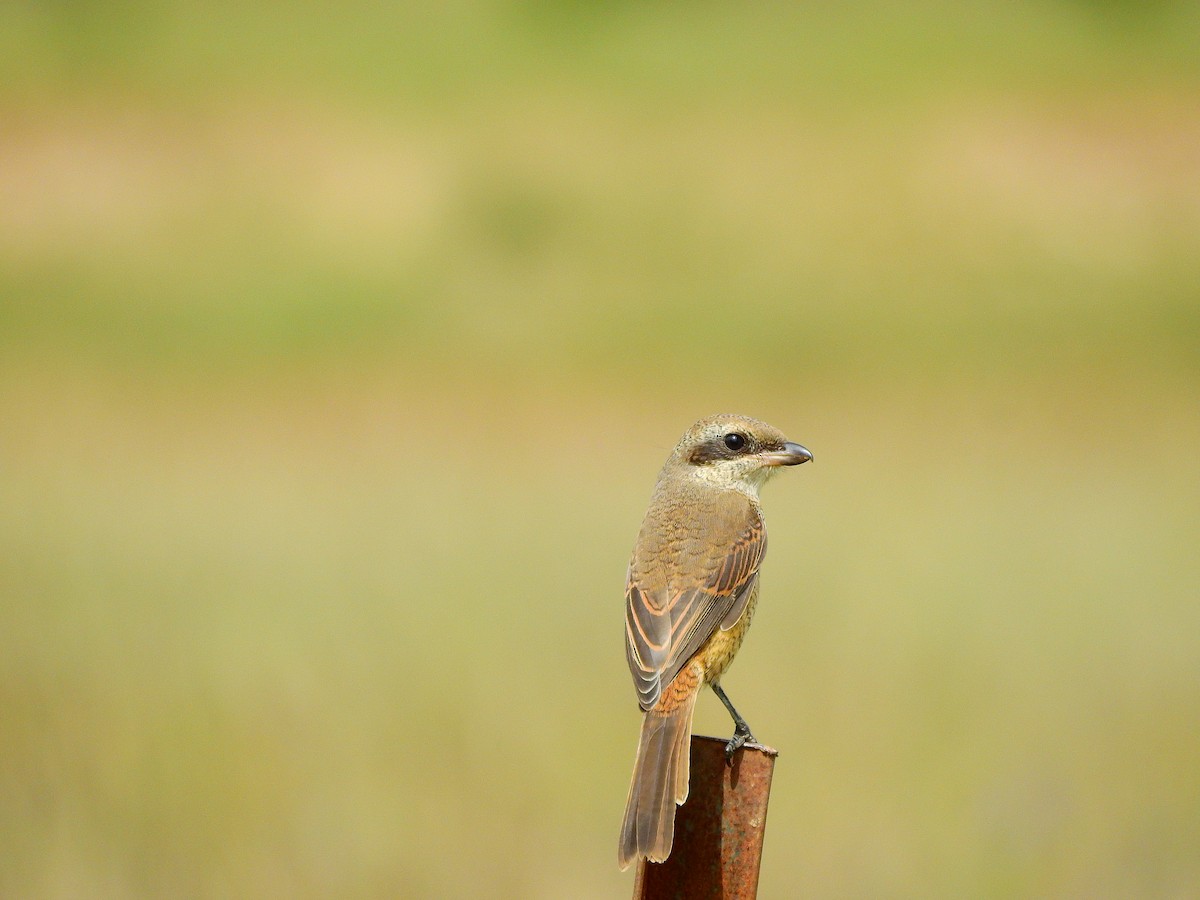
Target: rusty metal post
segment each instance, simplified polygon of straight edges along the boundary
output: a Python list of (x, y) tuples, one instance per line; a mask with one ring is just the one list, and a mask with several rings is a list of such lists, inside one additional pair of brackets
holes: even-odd
[(736, 753), (731, 765), (727, 765), (724, 752), (726, 739), (693, 735), (690, 748), (690, 784), (688, 801), (676, 811), (674, 843), (669, 858), (660, 865), (643, 860), (638, 867), (633, 900), (752, 900), (756, 897), (770, 788), (777, 750), (750, 743)]

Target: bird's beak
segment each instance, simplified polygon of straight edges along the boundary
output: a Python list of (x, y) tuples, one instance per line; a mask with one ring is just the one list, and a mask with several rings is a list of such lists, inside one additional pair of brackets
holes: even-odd
[(782, 451), (776, 451), (760, 454), (760, 458), (765, 466), (790, 466), (797, 465), (813, 460), (812, 453), (806, 448), (796, 443), (786, 442)]

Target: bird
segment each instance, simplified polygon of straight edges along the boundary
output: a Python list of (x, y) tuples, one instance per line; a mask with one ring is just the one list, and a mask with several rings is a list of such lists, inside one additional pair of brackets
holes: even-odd
[(696, 699), (703, 685), (709, 685), (733, 718), (734, 733), (726, 747), (727, 761), (754, 736), (719, 684), (740, 646), (752, 618), (759, 591), (759, 569), (766, 547), (766, 533), (759, 500), (759, 488), (781, 468), (812, 461), (812, 453), (764, 422), (746, 416), (722, 414), (700, 419), (687, 430), (663, 465), (635, 543), (627, 574), (625, 598), (626, 657), (643, 715), (638, 749), (620, 833), (618, 863), (622, 871), (641, 857), (658, 863), (668, 859), (673, 843), (675, 810), (688, 796), (690, 732)]

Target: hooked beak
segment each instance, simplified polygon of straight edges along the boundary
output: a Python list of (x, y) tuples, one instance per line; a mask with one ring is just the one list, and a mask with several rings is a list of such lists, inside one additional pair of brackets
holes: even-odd
[(790, 466), (797, 465), (813, 460), (813, 455), (809, 450), (801, 445), (793, 442), (785, 442), (783, 451), (767, 452), (759, 455), (765, 466)]

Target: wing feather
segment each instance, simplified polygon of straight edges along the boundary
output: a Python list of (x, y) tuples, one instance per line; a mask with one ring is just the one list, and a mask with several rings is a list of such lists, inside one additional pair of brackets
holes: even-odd
[(663, 689), (718, 628), (726, 631), (736, 623), (753, 591), (766, 544), (765, 526), (756, 506), (740, 496), (722, 500), (722, 505), (704, 511), (696, 529), (672, 530), (673, 540), (659, 540), (647, 551), (641, 538), (630, 566), (626, 592), (626, 642), (627, 658), (643, 710), (652, 708)]

